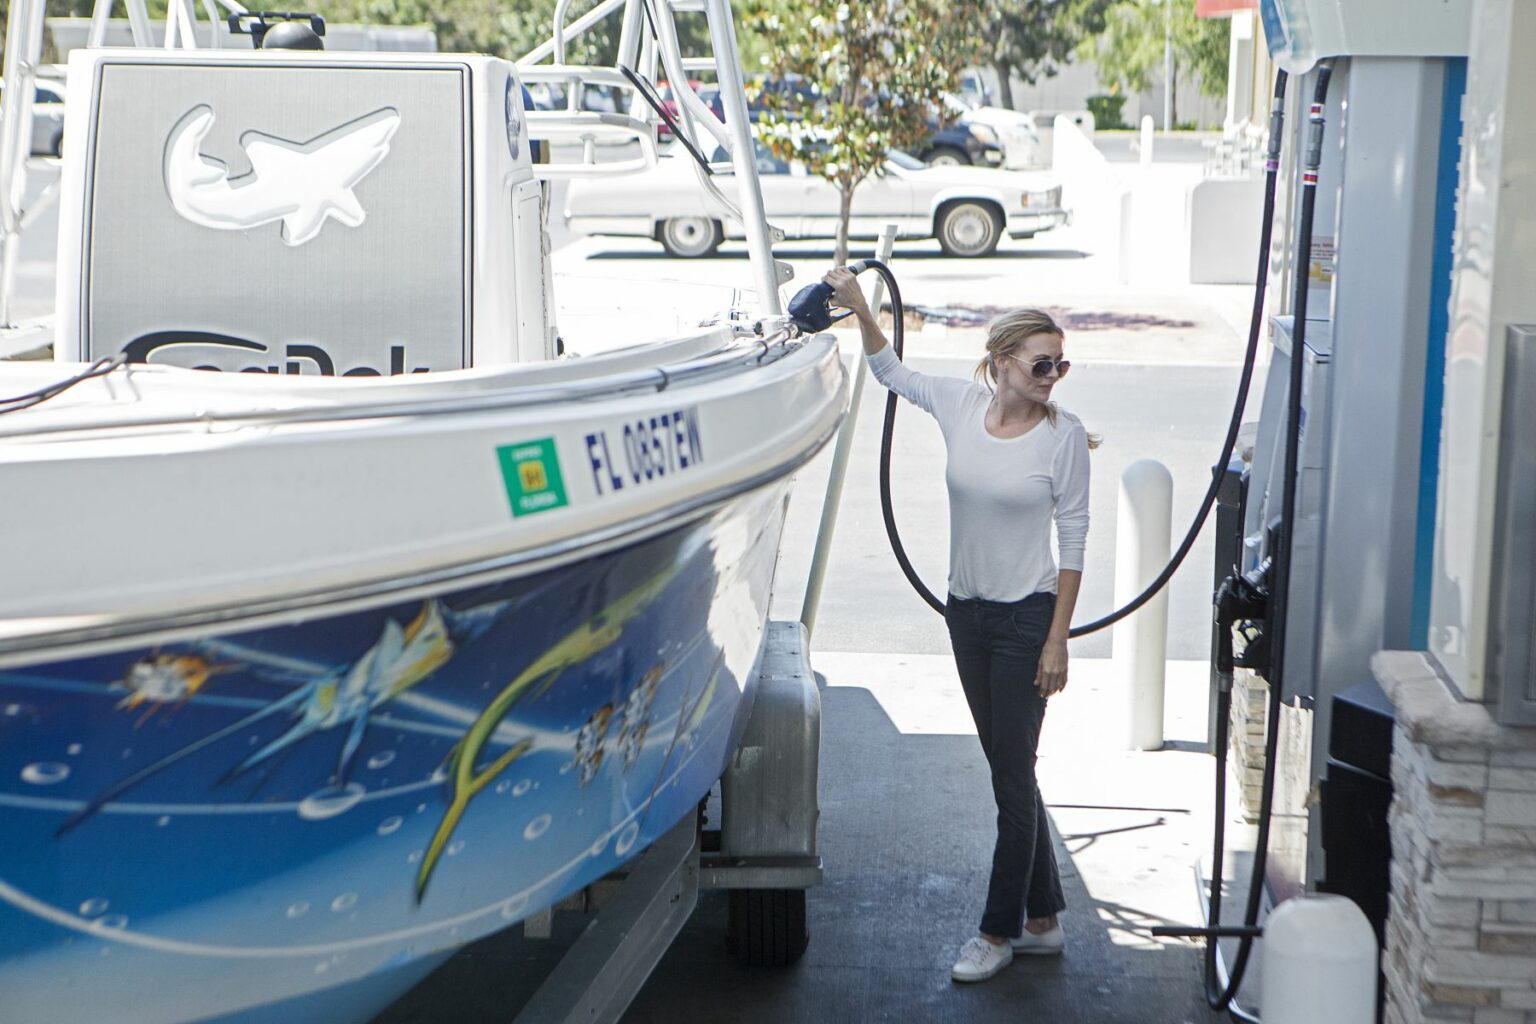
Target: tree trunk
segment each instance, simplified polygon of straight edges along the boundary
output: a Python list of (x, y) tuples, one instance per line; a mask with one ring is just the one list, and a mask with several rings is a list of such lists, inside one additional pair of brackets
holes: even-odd
[(1178, 63), (1175, 59), (1172, 69), (1173, 73), (1168, 87), (1170, 91), (1170, 111), (1172, 123), (1172, 129), (1176, 130), (1179, 124), (1177, 104)]
[(1010, 110), (1015, 109), (1011, 85), (1012, 65), (1001, 62), (994, 62), (993, 67), (998, 79), (997, 103), (1000, 107)]
[(840, 201), (840, 207), (834, 261), (837, 266), (844, 266), (848, 262), (849, 250), (848, 238), (851, 209), (851, 201), (856, 184), (839, 185)]

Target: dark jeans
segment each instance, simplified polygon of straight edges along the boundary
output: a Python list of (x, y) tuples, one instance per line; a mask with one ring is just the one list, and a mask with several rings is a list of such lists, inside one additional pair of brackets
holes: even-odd
[(1036, 755), (1046, 702), (1034, 682), (1043, 645), (1054, 612), (1055, 594), (1036, 593), (1019, 602), (1007, 603), (949, 597), (946, 616), (959, 675), (989, 765), (998, 812), (998, 832), (985, 911), (979, 929), (990, 935), (1012, 938), (1021, 935), (1025, 916), (1042, 919), (1065, 909), (1045, 808), (1039, 793), (1035, 772)]

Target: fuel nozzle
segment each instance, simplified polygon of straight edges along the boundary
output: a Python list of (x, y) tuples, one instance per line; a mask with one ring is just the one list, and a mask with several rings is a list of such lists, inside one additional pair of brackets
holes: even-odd
[[(851, 310), (835, 316), (831, 311), (833, 288), (822, 282), (816, 282), (799, 290), (788, 304), (788, 316), (804, 332), (817, 332), (826, 330), (833, 324), (851, 315)], [(862, 273), (875, 261), (859, 260), (848, 264), (846, 268), (856, 275)]]
[[(1268, 664), (1268, 638), (1264, 627), (1269, 617), (1270, 593), (1273, 563), (1267, 556), (1260, 565), (1246, 573), (1234, 573), (1225, 578), (1215, 594), (1214, 613), (1217, 631), (1216, 667), (1220, 684), (1225, 689), (1231, 688), (1234, 667), (1261, 668)], [(1234, 636), (1241, 638), (1240, 647), (1235, 641)]]

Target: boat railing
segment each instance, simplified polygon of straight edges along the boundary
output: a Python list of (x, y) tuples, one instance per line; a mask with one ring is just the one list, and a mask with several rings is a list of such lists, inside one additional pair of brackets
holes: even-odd
[[(12, 314), (11, 302), (21, 241), (26, 229), (58, 198), (57, 180), (28, 201), (28, 168), (40, 162), (31, 155), (35, 91), (40, 72), (58, 73), (60, 69), (42, 63), (45, 21), (45, 0), (13, 0), (8, 10), (3, 76), (5, 101), (0, 104), (0, 241), (0, 328), (8, 331), (0, 340), (0, 358), (32, 349), (32, 337), (45, 329), (36, 323), (17, 325)], [(163, 33), (157, 42), (145, 0), (123, 0), (135, 47), (199, 48), (195, 0), (169, 0)], [(199, 0), (206, 18), (206, 46), (214, 48), (230, 45), (234, 38), (227, 21), (228, 15), (248, 13), (237, 0)], [(98, 47), (103, 44), (116, 0), (94, 0), (87, 46)]]
[[(516, 61), (525, 82), (561, 83), (565, 88), (565, 109), (529, 112), (529, 134), (536, 142), (581, 142), (580, 161), (557, 160), (554, 153), (534, 170), (541, 177), (629, 173), (648, 167), (657, 160), (656, 133), (659, 117), (637, 85), (654, 90), (659, 68), (670, 83), (676, 116), (673, 128), (694, 154), (701, 154), (694, 167), (700, 186), (743, 225), (762, 313), (782, 313), (778, 287), (789, 278), (772, 256), (771, 244), (784, 236), (767, 223), (729, 0), (605, 0), (567, 25), (572, 0), (558, 0), (550, 38)], [(566, 57), (570, 43), (616, 12), (622, 18), (615, 66), (568, 64)], [(683, 55), (675, 19), (677, 12), (703, 13), (707, 20), (711, 53), (707, 56)], [(627, 114), (597, 114), (580, 108), (588, 84), (622, 87), (629, 98)], [(714, 71), (725, 116), (722, 120), (688, 85), (690, 71)], [(716, 169), (704, 154), (719, 148), (728, 154), (737, 194), (730, 197), (713, 179)], [(624, 142), (633, 137), (639, 143), (639, 157), (599, 161), (598, 147), (605, 142)]]
[[(55, 425), (35, 419), (14, 428), (0, 423), (0, 436), (44, 443), (59, 436), (159, 429), (183, 431), (194, 423), (201, 428), (272, 427), (432, 416), (458, 416), (599, 401), (639, 393), (667, 391), (738, 372), (746, 368), (768, 366), (804, 348), (807, 343), (783, 321), (765, 324), (766, 333), (745, 343), (660, 366), (629, 368), (598, 376), (542, 381), (521, 379), (528, 371), (505, 370), (501, 389), (459, 390), (418, 388), (420, 395), (381, 391), (372, 396), (353, 391), (344, 402), (263, 409), (204, 409), (190, 417), (180, 410), (167, 414), (153, 409), (87, 422), (66, 418)], [(108, 388), (141, 372), (131, 364), (121, 364), (95, 378)]]
[[(632, 109), (629, 113), (583, 110), (576, 107), (587, 85), (633, 90), (630, 81), (617, 68), (554, 65), (519, 65), (519, 76), (525, 85), (549, 84), (564, 87), (568, 97), (566, 108), (557, 110), (528, 109), (526, 115), (530, 139), (548, 144), (576, 144), (581, 146), (580, 161), (547, 162), (536, 165), (535, 174), (544, 179), (629, 173), (653, 166), (657, 159), (656, 125), (654, 120)], [(627, 148), (630, 143), (638, 147), (638, 155), (616, 159), (602, 159), (598, 148)]]
[[(703, 159), (694, 168), (701, 186), (744, 226), (759, 314), (775, 315), (783, 312), (778, 287), (788, 279), (787, 268), (774, 261), (770, 245), (781, 236), (766, 221), (729, 0), (605, 0), (567, 26), (570, 0), (560, 0), (550, 40), (517, 62), (524, 81), (567, 82), (566, 110), (529, 112), (529, 133), (534, 139), (581, 143), (583, 173), (630, 173), (656, 163), (655, 113), (630, 78), (635, 74), (654, 86), (660, 66), (673, 81), (680, 133), (697, 142), (710, 139), (730, 157), (734, 187), (730, 196), (712, 179), (716, 169)], [(9, 11), (3, 77), (8, 101), (0, 104), (0, 328), (17, 328), (12, 312), (13, 287), (24, 229), (58, 193), (51, 189), (28, 202), (27, 172), (33, 117), (33, 92), (43, 49), (45, 0), (13, 0)], [(180, 50), (200, 48), (198, 4), (207, 18), (206, 44), (217, 49), (234, 42), (226, 15), (248, 13), (238, 0), (170, 0), (160, 45)], [(606, 68), (571, 65), (563, 59), (568, 43), (612, 13), (623, 10), (618, 64)], [(711, 53), (708, 57), (683, 56), (674, 19), (677, 11), (702, 12), (707, 20)], [(586, 83), (628, 91), (628, 113), (595, 112), (579, 109)], [(726, 115), (722, 121), (687, 85), (689, 69), (714, 69)], [(135, 45), (153, 48), (157, 42), (144, 0), (124, 0)], [(90, 43), (103, 41), (117, 0), (94, 0)], [(597, 148), (614, 142), (635, 146), (638, 155), (601, 167)], [(560, 176), (559, 170), (543, 163), (535, 169), (544, 177)], [(0, 347), (9, 352), (20, 351), (5, 338)]]

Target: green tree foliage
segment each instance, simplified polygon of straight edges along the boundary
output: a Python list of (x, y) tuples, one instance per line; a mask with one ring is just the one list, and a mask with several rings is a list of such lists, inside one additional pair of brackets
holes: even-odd
[[(486, 53), (514, 60), (551, 38), (556, 0), (444, 0), (315, 0), (308, 4), (291, 5), (291, 9), (312, 10), (334, 23), (432, 27), (441, 51)], [(615, 12), (578, 38), (568, 39), (567, 62), (611, 66), (616, 58), (620, 16)], [(686, 53), (703, 53), (708, 37), (707, 22), (700, 12), (680, 12), (676, 22), (681, 45)], [(47, 16), (90, 17), (95, 0), (46, 0)], [(567, 15), (568, 25), (594, 7), (599, 0), (576, 0)], [(150, 19), (163, 19), (169, 0), (146, 0)], [(0, 0), (0, 31), (4, 28), (10, 0)], [(114, 15), (125, 18), (125, 7), (118, 3)], [(246, 4), (253, 10), (265, 9), (261, 4)], [(199, 3), (196, 13), (200, 19), (204, 13)]]
[[(440, 49), (447, 52), (477, 52), (514, 59), (551, 37), (553, 15), (557, 0), (518, 0), (517, 4), (495, 0), (320, 0), (313, 8), (333, 22), (391, 25), (427, 25), (434, 29)], [(617, 17), (607, 18), (592, 30), (568, 42), (567, 61), (573, 63), (612, 64), (616, 50), (619, 25)], [(576, 0), (568, 14), (568, 24), (595, 5), (594, 0)]]
[(956, 90), (961, 71), (982, 56), (985, 0), (870, 0), (829, 4), (815, 0), (744, 0), (741, 31), (758, 36), (765, 47), (764, 66), (774, 68), (774, 77), (759, 76), (749, 90), (767, 110), (758, 125), (759, 138), (782, 158), (798, 160), (839, 189), (841, 200), (835, 259), (840, 263), (847, 261), (849, 217), (854, 191), (872, 174), (881, 173), (888, 149), (910, 149), (929, 132), (944, 93)]
[(1163, 77), (1165, 29), (1171, 28), (1174, 74), (1169, 86), (1173, 96), (1173, 118), (1176, 125), (1178, 83), (1192, 77), (1199, 92), (1215, 98), (1226, 95), (1230, 24), (1225, 18), (1202, 19), (1195, 15), (1195, 0), (1122, 0), (1109, 10), (1103, 33), (1083, 44), (1083, 52), (1098, 63), (1101, 83), (1115, 91), (1138, 92), (1148, 90)]
[[(334, 22), (397, 25), (428, 25), (434, 29), (440, 49), (447, 52), (479, 52), (514, 60), (551, 38), (556, 0), (383, 0), (316, 0), (316, 10)], [(614, 12), (577, 38), (567, 37), (567, 63), (610, 66), (616, 61), (621, 12)], [(708, 37), (707, 23), (702, 13), (686, 12), (677, 15), (676, 26), (684, 53), (703, 53)], [(567, 26), (593, 8), (599, 0), (575, 0), (567, 13)]]
[(988, 5), (986, 37), (990, 41), (987, 58), (997, 74), (999, 85), (998, 104), (1011, 109), (1014, 105), (1010, 78), (1015, 74), (1031, 85), (1042, 77), (1053, 76), (1069, 62), (1084, 40), (1103, 31), (1107, 12), (1117, 0), (992, 0)]

